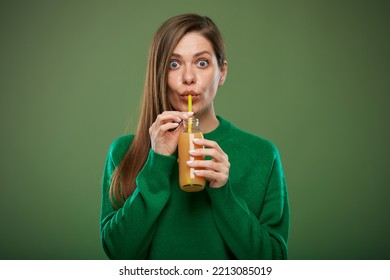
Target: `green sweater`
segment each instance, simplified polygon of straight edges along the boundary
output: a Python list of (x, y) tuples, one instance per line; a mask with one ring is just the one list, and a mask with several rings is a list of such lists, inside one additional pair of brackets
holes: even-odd
[(101, 236), (104, 250), (109, 258), (114, 259), (281, 259), (287, 259), (287, 243), (289, 232), (289, 206), (286, 186), (279, 155), (275, 146), (268, 141), (239, 129), (229, 122), (218, 116), (220, 124), (214, 131), (204, 134), (204, 138), (216, 141), (228, 156), (231, 165), (227, 184), (220, 188), (211, 188), (207, 186), (203, 191), (192, 193), (182, 191), (179, 186), (177, 155), (167, 156), (155, 153), (151, 148), (146, 162), (136, 179), (137, 188), (132, 195), (119, 210), (114, 210), (109, 199), (110, 177), (131, 144), (134, 135), (122, 136), (114, 141), (109, 150), (105, 166), (103, 178), (101, 221)]

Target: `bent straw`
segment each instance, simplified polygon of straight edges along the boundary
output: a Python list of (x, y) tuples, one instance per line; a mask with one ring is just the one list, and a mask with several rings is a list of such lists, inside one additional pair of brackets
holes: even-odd
[[(188, 112), (192, 112), (192, 95), (189, 94), (188, 97)], [(188, 133), (192, 133), (192, 120), (190, 117), (188, 120)]]

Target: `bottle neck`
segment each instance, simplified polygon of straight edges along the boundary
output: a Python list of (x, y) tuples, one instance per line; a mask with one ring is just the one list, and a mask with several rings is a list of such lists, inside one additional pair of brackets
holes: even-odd
[(196, 118), (191, 117), (186, 120), (183, 120), (184, 130), (184, 132), (192, 133), (201, 132), (199, 126), (199, 120)]

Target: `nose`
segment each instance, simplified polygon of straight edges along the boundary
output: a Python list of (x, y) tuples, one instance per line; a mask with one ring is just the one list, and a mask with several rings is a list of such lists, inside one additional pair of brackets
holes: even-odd
[(190, 85), (196, 83), (196, 76), (192, 68), (190, 67), (185, 67), (184, 72), (183, 70), (183, 74), (182, 81), (183, 79), (183, 84), (188, 85)]

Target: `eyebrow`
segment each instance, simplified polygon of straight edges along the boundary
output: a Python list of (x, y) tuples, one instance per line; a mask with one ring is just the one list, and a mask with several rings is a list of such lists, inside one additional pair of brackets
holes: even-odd
[[(197, 57), (202, 55), (205, 54), (209, 54), (211, 56), (213, 55), (208, 51), (204, 50), (206, 51), (202, 51), (194, 54), (193, 57)], [(172, 57), (174, 57), (181, 58), (182, 56), (180, 54), (174, 53), (173, 52)]]

